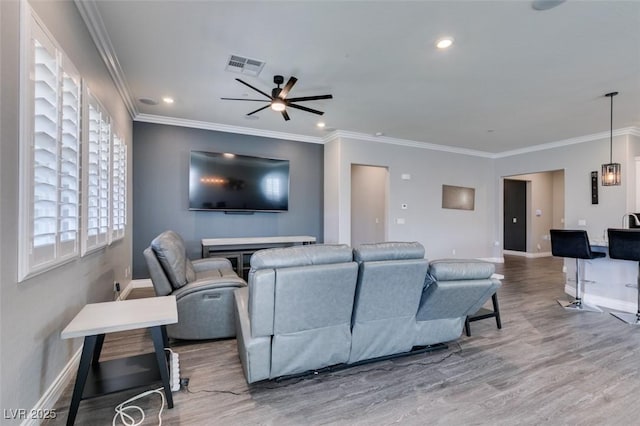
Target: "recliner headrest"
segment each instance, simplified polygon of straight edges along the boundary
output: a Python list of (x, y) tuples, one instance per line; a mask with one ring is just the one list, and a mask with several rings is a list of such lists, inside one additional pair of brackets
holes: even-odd
[(396, 260), (419, 259), (423, 259), (425, 254), (425, 250), (423, 245), (417, 242), (381, 242), (383, 243), (363, 244), (358, 246), (353, 250), (354, 254), (354, 260), (358, 262), (371, 261), (387, 261)]
[(313, 265), (352, 262), (353, 257), (351, 249), (346, 245), (309, 245), (269, 249), (261, 250), (252, 255), (250, 263), (252, 269), (269, 269)]
[(195, 277), (195, 273), (192, 264), (187, 258), (183, 240), (181, 236), (173, 231), (168, 230), (162, 233), (152, 240), (151, 247), (167, 276), (173, 288), (177, 289), (183, 286), (188, 282), (193, 281)]
[(495, 264), (488, 262), (479, 260), (467, 259), (443, 259), (430, 262), (428, 273), (432, 278), (438, 281), (470, 280), (477, 279), (488, 279), (495, 271)]

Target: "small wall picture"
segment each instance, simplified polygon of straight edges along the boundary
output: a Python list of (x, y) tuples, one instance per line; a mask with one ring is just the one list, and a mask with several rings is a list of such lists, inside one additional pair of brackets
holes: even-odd
[(449, 209), (470, 210), (474, 210), (475, 206), (475, 188), (463, 187), (447, 185), (442, 185), (442, 208)]

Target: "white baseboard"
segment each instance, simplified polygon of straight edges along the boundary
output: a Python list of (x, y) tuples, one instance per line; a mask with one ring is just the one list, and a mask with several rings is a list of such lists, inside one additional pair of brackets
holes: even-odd
[(118, 299), (119, 300), (125, 300), (134, 288), (149, 288), (153, 287), (151, 279), (139, 279), (137, 280), (131, 280), (125, 287), (122, 291)]
[(478, 258), (478, 260), (481, 260), (493, 263), (504, 263), (504, 257), (496, 257), (494, 258)]
[(548, 257), (552, 256), (552, 252), (541, 252), (533, 253), (517, 251), (509, 250), (503, 250), (503, 254), (507, 255), (518, 256), (529, 258), (535, 258)]
[[(37, 402), (30, 412), (36, 412), (51, 411), (63, 393), (65, 389), (72, 381), (77, 371), (82, 351), (82, 345), (71, 358), (60, 373)], [(26, 419), (21, 424), (21, 426), (36, 426), (41, 424), (44, 419)]]

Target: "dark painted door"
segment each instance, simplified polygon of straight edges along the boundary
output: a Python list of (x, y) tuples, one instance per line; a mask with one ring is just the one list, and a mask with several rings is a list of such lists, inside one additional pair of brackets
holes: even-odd
[(527, 182), (525, 181), (504, 179), (504, 249), (507, 250), (521, 251), (526, 252), (526, 213), (527, 209), (526, 192)]

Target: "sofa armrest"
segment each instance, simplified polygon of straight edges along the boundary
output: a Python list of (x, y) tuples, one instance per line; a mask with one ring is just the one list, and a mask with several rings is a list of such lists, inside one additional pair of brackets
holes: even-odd
[(218, 290), (228, 288), (240, 288), (248, 286), (245, 281), (238, 277), (218, 277), (214, 278), (197, 280), (187, 284), (179, 289), (174, 291), (171, 295), (175, 295), (177, 300), (179, 300), (186, 295), (198, 292), (213, 290)]
[(236, 332), (236, 340), (238, 348), (238, 353), (247, 382), (251, 383), (262, 380), (270, 378), (271, 353), (271, 336), (252, 337), (251, 332), (251, 324), (248, 311), (248, 288), (234, 289)]
[(231, 263), (228, 259), (224, 258), (203, 258), (201, 259), (193, 260), (191, 262), (196, 273), (216, 269), (232, 269)]

